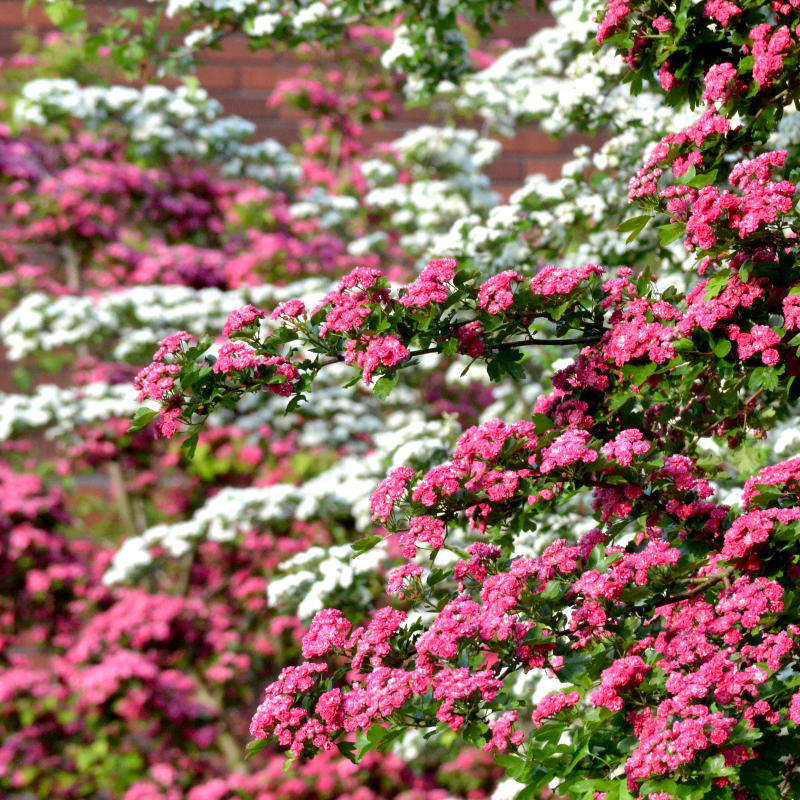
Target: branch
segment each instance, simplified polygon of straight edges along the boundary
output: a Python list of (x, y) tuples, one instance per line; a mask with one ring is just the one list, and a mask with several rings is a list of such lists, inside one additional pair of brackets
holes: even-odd
[[(562, 345), (571, 345), (595, 343), (600, 340), (600, 335), (588, 335), (569, 339), (543, 339), (531, 337), (527, 339), (501, 343), (496, 345), (490, 345), (491, 350), (502, 351), (527, 346)], [(441, 352), (437, 346), (410, 351), (408, 357), (412, 358), (417, 356)], [(344, 361), (344, 355), (337, 355), (316, 364), (320, 368)]]
[(733, 566), (729, 566), (709, 577), (700, 581), (698, 584), (691, 589), (679, 594), (670, 596), (659, 602), (659, 606), (666, 605), (670, 605), (693, 597), (703, 592), (715, 584), (725, 580), (736, 570)]

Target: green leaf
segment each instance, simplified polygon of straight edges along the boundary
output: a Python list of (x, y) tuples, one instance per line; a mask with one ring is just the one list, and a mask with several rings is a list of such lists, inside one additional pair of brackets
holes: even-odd
[(199, 432), (195, 431), (182, 443), (181, 448), (186, 458), (191, 459), (194, 457), (199, 439)]
[(536, 413), (531, 416), (531, 420), (535, 427), (535, 432), (538, 434), (544, 433), (554, 428), (554, 423), (552, 419), (544, 414), (540, 413)]
[(131, 423), (128, 432), (134, 432), (140, 430), (145, 427), (159, 414), (159, 410), (154, 410), (147, 407), (143, 407), (136, 410), (131, 419)]
[(732, 345), (730, 340), (726, 338), (719, 338), (711, 341), (711, 349), (718, 358), (725, 358), (731, 350)]
[(394, 372), (394, 373), (380, 377), (376, 382), (373, 388), (374, 394), (382, 401), (386, 400), (398, 383), (399, 377), (399, 372)]
[(526, 379), (526, 374), (520, 363), (523, 355), (519, 350), (504, 350), (499, 352), (496, 356), (487, 362), (487, 371), (491, 380), (497, 382), (507, 375), (520, 382)]
[(378, 535), (370, 535), (357, 540), (351, 544), (351, 549), (360, 555), (367, 552), (375, 547), (382, 539), (382, 537)]
[(629, 243), (635, 240), (651, 219), (650, 215), (645, 214), (628, 219), (618, 225), (617, 230), (620, 233), (630, 233), (626, 240)]
[(667, 224), (659, 227), (659, 239), (662, 246), (667, 246), (681, 237), (686, 232), (685, 224), (681, 222)]
[(698, 189), (712, 184), (716, 181), (717, 175), (717, 170), (713, 170), (707, 173), (702, 173), (697, 175), (685, 183), (689, 186)]
[(249, 759), (262, 750), (269, 746), (269, 739), (265, 737), (260, 739), (255, 739), (248, 742), (245, 748), (245, 760)]
[(690, 185), (691, 181), (695, 179), (697, 175), (696, 169), (694, 164), (690, 164), (688, 168), (685, 173), (676, 179), (676, 183), (680, 185)]
[(748, 381), (748, 386), (751, 391), (756, 391), (760, 389), (771, 391), (777, 388), (780, 382), (778, 370), (772, 367), (766, 366), (759, 366), (753, 370)]
[(707, 301), (717, 297), (727, 285), (731, 276), (730, 270), (723, 270), (723, 271), (716, 273), (708, 282), (705, 289), (704, 298)]
[(637, 386), (641, 386), (657, 369), (657, 363), (650, 362), (640, 365), (626, 364), (623, 369), (623, 374), (631, 378), (633, 383)]
[(353, 742), (345, 741), (337, 743), (337, 748), (343, 756), (354, 764), (358, 764), (358, 758), (355, 749), (355, 743)]
[(74, 31), (85, 27), (85, 14), (82, 8), (81, 8), (70, 0), (55, 0), (51, 2), (46, 2), (44, 8), (45, 12), (54, 25), (68, 31)]

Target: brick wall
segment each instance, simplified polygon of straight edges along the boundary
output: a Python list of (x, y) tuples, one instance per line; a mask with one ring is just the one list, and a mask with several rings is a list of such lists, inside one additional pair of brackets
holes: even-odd
[[(208, 52), (205, 65), (197, 71), (201, 84), (220, 101), (227, 112), (240, 115), (255, 122), (260, 136), (274, 138), (286, 145), (296, 141), (298, 123), (291, 110), (269, 109), (264, 101), (279, 80), (296, 75), (296, 63), (288, 53), (266, 51), (250, 52), (244, 36), (226, 39), (221, 50)], [(564, 159), (579, 142), (577, 137), (557, 142), (533, 125), (522, 127), (513, 139), (503, 141), (503, 155), (488, 171), (495, 189), (506, 196), (521, 185), (525, 175), (541, 171), (552, 178), (556, 176)], [(46, 19), (38, 7), (25, 13), (23, 0), (0, 0), (0, 56), (13, 54), (20, 30), (27, 29), (41, 32), (48, 28)], [(517, 45), (524, 43), (531, 34), (550, 22), (547, 13), (534, 11), (532, 0), (522, 0), (517, 7), (496, 30), (496, 36)], [(427, 121), (427, 116), (420, 110), (412, 110), (388, 122), (374, 133), (376, 141), (389, 141), (401, 135), (405, 131)]]

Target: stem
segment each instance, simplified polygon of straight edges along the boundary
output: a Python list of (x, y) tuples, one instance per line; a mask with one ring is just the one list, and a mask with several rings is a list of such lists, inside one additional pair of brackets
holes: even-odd
[(717, 583), (726, 581), (735, 570), (734, 566), (729, 566), (709, 577), (703, 580), (691, 589), (676, 595), (669, 596), (658, 603), (659, 606), (670, 605), (693, 597), (703, 592), (712, 586)]
[(117, 500), (119, 516), (128, 536), (137, 536), (142, 532), (136, 524), (136, 519), (124, 476), (121, 465), (116, 461), (109, 461), (106, 468), (113, 492)]
[[(231, 770), (245, 772), (245, 762), (241, 752), (241, 748), (227, 728), (223, 727), (218, 734), (217, 739), (222, 754)], [(200, 674), (195, 668), (189, 671), (196, 684), (198, 699), (204, 704), (214, 709), (224, 724), (224, 717), (219, 699), (213, 695)]]
[[(489, 346), (496, 351), (502, 351), (527, 346), (566, 345), (596, 343), (601, 338), (596, 335), (587, 336), (568, 339), (543, 339), (531, 337), (527, 339), (501, 343)], [(408, 358), (440, 352), (437, 346), (410, 351)], [(319, 368), (344, 361), (344, 355), (337, 355), (318, 363)]]
[(65, 282), (68, 288), (77, 293), (81, 291), (81, 275), (79, 262), (74, 249), (70, 245), (65, 243), (59, 247), (59, 252), (63, 259), (63, 263), (65, 276)]

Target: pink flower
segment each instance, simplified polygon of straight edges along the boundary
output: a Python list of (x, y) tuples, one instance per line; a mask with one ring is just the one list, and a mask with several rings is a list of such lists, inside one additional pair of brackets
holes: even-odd
[(702, 99), (707, 103), (710, 104), (718, 100), (727, 101), (731, 93), (731, 87), (737, 76), (737, 69), (729, 62), (712, 65), (707, 72), (704, 79), (705, 89), (702, 95)]
[(303, 658), (308, 659), (327, 655), (332, 649), (343, 649), (351, 624), (338, 609), (323, 609), (315, 615), (307, 632), (302, 639), (302, 652)]
[(512, 284), (523, 281), (523, 276), (514, 270), (507, 270), (489, 278), (479, 288), (477, 306), (483, 308), (490, 314), (498, 314), (507, 309), (513, 304)]
[(579, 286), (592, 275), (603, 275), (602, 267), (592, 264), (588, 264), (583, 266), (572, 268), (549, 266), (543, 267), (530, 282), (530, 290), (535, 295), (551, 296), (568, 294)]
[(373, 519), (383, 521), (387, 520), (391, 514), (397, 501), (406, 493), (409, 481), (414, 476), (414, 470), (409, 467), (401, 466), (391, 470), (385, 479), (379, 483), (370, 498), (370, 505)]
[(518, 721), (518, 713), (514, 710), (505, 711), (498, 719), (489, 722), (489, 727), (492, 732), (492, 738), (483, 747), (484, 751), (490, 751), (494, 749), (504, 753), (508, 749), (509, 745), (517, 746), (521, 744), (524, 739), (525, 735), (523, 731), (516, 731), (512, 732), (513, 725)]
[(406, 558), (414, 558), (417, 553), (416, 545), (420, 543), (428, 543), (432, 549), (442, 548), (446, 532), (444, 521), (425, 515), (410, 518), (408, 531), (400, 534), (399, 538), (403, 554)]
[(403, 599), (403, 588), (406, 578), (412, 578), (420, 576), (423, 572), (423, 566), (412, 563), (408, 563), (395, 568), (388, 573), (386, 591), (390, 595), (396, 595), (399, 599)]
[(547, 473), (558, 467), (565, 467), (577, 462), (592, 463), (597, 460), (598, 455), (596, 451), (585, 446), (592, 439), (591, 435), (588, 431), (572, 429), (566, 431), (558, 437), (547, 447), (542, 451), (541, 472)]
[(704, 15), (714, 19), (723, 26), (727, 26), (732, 18), (741, 14), (742, 12), (738, 6), (728, 0), (707, 0), (704, 7)]
[(235, 311), (230, 314), (222, 330), (222, 334), (227, 336), (242, 329), (243, 327), (251, 325), (266, 316), (266, 313), (249, 304)]
[(580, 700), (580, 693), (576, 691), (566, 693), (558, 692), (548, 695), (541, 699), (533, 713), (532, 718), (534, 726), (538, 728), (542, 726), (542, 720), (554, 716), (563, 709), (576, 705)]
[(218, 356), (212, 368), (215, 373), (229, 373), (257, 367), (263, 364), (263, 357), (257, 354), (251, 346), (241, 341), (226, 342), (220, 347)]
[(358, 341), (348, 340), (346, 344), (345, 363), (350, 364), (355, 363), (362, 371), (362, 377), (365, 384), (369, 385), (372, 381), (374, 371), (381, 366), (392, 367), (409, 357), (409, 352), (396, 335), (378, 336), (364, 335)]
[(305, 304), (300, 300), (294, 299), (279, 303), (271, 313), (270, 318), (274, 320), (282, 318), (297, 318), (306, 312)]
[(424, 307), (432, 303), (440, 303), (446, 300), (449, 293), (446, 285), (454, 278), (457, 262), (453, 259), (446, 258), (432, 260), (422, 271), (415, 282), (406, 287), (406, 293), (400, 297), (399, 303), (408, 307)]
[(623, 0), (609, 0), (607, 9), (601, 21), (596, 34), (596, 42), (599, 45), (613, 33), (621, 24), (630, 13), (630, 9)]
[(635, 455), (641, 455), (650, 451), (650, 444), (644, 440), (643, 435), (638, 429), (627, 429), (620, 432), (614, 439), (601, 447), (601, 453), (608, 459), (613, 459), (624, 466), (630, 466)]

